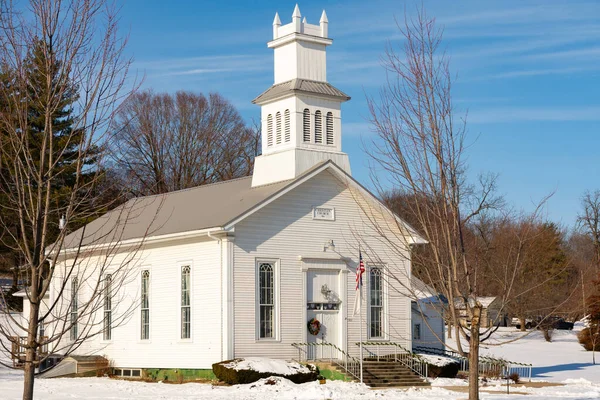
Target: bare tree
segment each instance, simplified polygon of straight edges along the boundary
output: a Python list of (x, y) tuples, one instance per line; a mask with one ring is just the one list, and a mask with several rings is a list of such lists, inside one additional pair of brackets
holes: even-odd
[[(1, 345), (4, 351), (24, 364), (24, 399), (33, 399), (34, 373), (48, 351), (65, 355), (81, 346), (86, 339), (103, 333), (126, 320), (131, 310), (120, 309), (107, 320), (102, 314), (107, 302), (120, 300), (119, 288), (131, 279), (130, 265), (135, 259), (135, 251), (117, 261), (114, 257), (125, 225), (138, 206), (135, 200), (121, 206), (108, 218), (100, 219), (94, 230), (75, 229), (115, 205), (113, 197), (100, 193), (105, 181), (101, 148), (106, 144), (107, 131), (113, 120), (118, 104), (130, 94), (127, 77), (130, 60), (123, 56), (125, 42), (117, 31), (118, 17), (112, 3), (102, 0), (30, 0), (26, 9), (9, 2), (0, 19), (0, 64), (6, 76), (0, 89), (0, 135), (2, 142), (0, 224), (4, 236), (0, 239), (19, 255), (20, 271), (26, 282), (24, 293), (28, 306), (21, 321), (6, 314), (9, 324), (0, 326)], [(38, 70), (40, 79), (32, 80), (28, 70), (28, 59), (33, 50), (40, 53)], [(60, 115), (67, 92), (75, 99), (69, 106), (68, 116)], [(59, 128), (69, 118), (69, 129)]]
[[(496, 271), (505, 286), (499, 295), (504, 308), (511, 291), (517, 289), (511, 284), (522, 267), (525, 246), (533, 234), (528, 228), (518, 232), (520, 237), (507, 243), (507, 252), (501, 260), (492, 258), (492, 238), (496, 228), (493, 216), (503, 205), (503, 200), (495, 195), (496, 179), (494, 175), (481, 176), (475, 185), (467, 180), (465, 155), (467, 150), (466, 117), (458, 119), (452, 101), (452, 81), (448, 57), (441, 48), (442, 32), (421, 8), (416, 17), (398, 25), (404, 39), (403, 47), (398, 50), (389, 44), (383, 60), (387, 73), (387, 83), (380, 91), (378, 98), (368, 98), (372, 126), (376, 136), (366, 148), (373, 163), (374, 183), (384, 199), (387, 188), (393, 188), (402, 195), (402, 209), (411, 217), (407, 219), (427, 242), (424, 249), (414, 246), (410, 253), (415, 273), (447, 301), (446, 317), (455, 334), (458, 352), (469, 359), (469, 399), (478, 400), (479, 350), (480, 343), (490, 337), (497, 327), (485, 324), (482, 304), (478, 299), (491, 293), (485, 269), (493, 268), (490, 261), (502, 266), (501, 271)], [(401, 255), (410, 244), (406, 227), (400, 226), (393, 229), (381, 223), (381, 218), (366, 211), (369, 225), (374, 227), (380, 240), (387, 242), (389, 249)], [(389, 287), (410, 292), (410, 288), (397, 288), (408, 280), (394, 275), (394, 269), (389, 268)], [(539, 206), (527, 219), (534, 221), (538, 218)], [(468, 344), (468, 349), (463, 348), (462, 340)]]
[(587, 191), (583, 196), (581, 201), (583, 209), (582, 213), (578, 217), (578, 224), (583, 233), (588, 236), (594, 250), (594, 271), (597, 276), (600, 272), (600, 190), (592, 192)]
[(254, 158), (257, 154), (260, 134), (258, 130), (247, 127), (233, 105), (217, 93), (213, 93), (208, 96), (180, 91), (173, 95), (165, 93), (157, 94), (147, 91), (134, 95), (125, 102), (112, 128), (114, 135), (111, 151), (119, 169), (135, 194), (157, 194), (249, 175), (252, 171)]

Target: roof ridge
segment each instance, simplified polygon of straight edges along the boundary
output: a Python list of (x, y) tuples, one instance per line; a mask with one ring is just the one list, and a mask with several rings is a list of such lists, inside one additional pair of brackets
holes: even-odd
[(245, 179), (253, 178), (250, 174), (249, 176), (234, 178), (222, 181), (215, 182), (207, 184), (202, 184), (188, 188), (180, 189), (163, 193), (141, 196), (129, 200), (133, 200), (150, 199), (148, 198), (163, 196), (183, 192), (201, 189), (202, 188), (206, 188), (224, 184)]

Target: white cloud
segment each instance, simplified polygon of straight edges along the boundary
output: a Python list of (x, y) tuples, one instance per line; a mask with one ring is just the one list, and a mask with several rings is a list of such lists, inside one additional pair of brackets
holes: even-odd
[(591, 121), (600, 121), (600, 105), (598, 106), (566, 107), (504, 107), (484, 109), (474, 109), (469, 112), (468, 123), (477, 124), (515, 122), (527, 122), (536, 121), (540, 122)]

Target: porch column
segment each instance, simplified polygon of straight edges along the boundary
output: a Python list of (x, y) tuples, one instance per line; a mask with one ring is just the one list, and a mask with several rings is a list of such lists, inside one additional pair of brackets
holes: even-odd
[(233, 273), (234, 267), (234, 237), (230, 236), (224, 236), (221, 241), (222, 273), (222, 330), (223, 334), (222, 341), (222, 355), (225, 360), (233, 359), (235, 357), (234, 346), (234, 299), (233, 301), (234, 285)]

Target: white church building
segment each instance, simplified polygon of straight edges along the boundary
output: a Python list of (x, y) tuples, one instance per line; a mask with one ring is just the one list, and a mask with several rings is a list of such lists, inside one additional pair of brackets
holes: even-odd
[[(273, 38), (267, 45), (274, 53), (274, 84), (252, 101), (261, 108), (262, 154), (256, 158), (252, 176), (130, 201), (68, 236), (62, 264), (71, 265), (77, 252), (81, 272), (88, 265), (108, 259), (108, 274), (112, 265), (129, 264), (130, 278), (116, 297), (97, 310), (97, 321), (116, 320), (120, 310), (131, 309), (131, 316), (116, 328), (104, 323), (104, 332), (87, 340), (73, 352), (78, 355), (103, 355), (118, 369), (166, 368), (209, 369), (213, 363), (234, 358), (256, 356), (286, 359), (306, 358), (316, 359), (345, 354), (358, 357), (360, 340), (393, 343), (387, 351), (396, 352), (395, 345), (412, 348), (411, 300), (400, 287), (410, 285), (410, 245), (423, 240), (352, 177), (348, 155), (342, 151), (342, 104), (351, 98), (327, 81), (326, 48), (333, 43), (328, 34), (328, 20), (324, 11), (317, 26), (306, 22), (296, 5), (291, 23), (283, 25), (277, 14), (273, 23)], [(366, 265), (360, 317), (354, 313), (356, 269), (360, 251)], [(75, 272), (70, 278), (70, 297), (84, 299), (88, 290)], [(314, 318), (320, 322), (318, 334), (307, 325)], [(109, 248), (114, 253), (105, 258)], [(122, 218), (128, 208), (128, 218)]]

